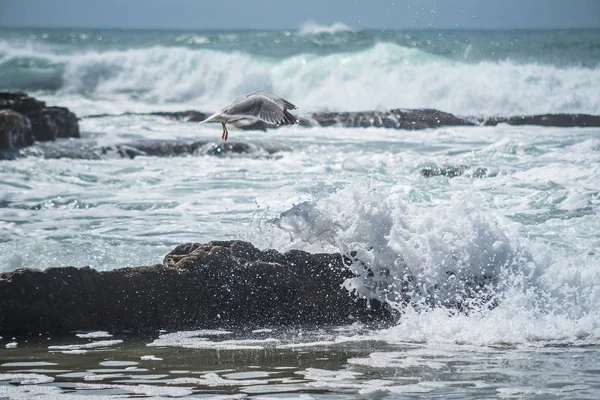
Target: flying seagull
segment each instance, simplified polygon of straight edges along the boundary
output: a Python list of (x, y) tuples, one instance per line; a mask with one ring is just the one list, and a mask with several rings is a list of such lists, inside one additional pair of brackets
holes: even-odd
[(295, 105), (273, 93), (263, 90), (259, 90), (239, 97), (234, 102), (218, 111), (200, 123), (211, 122), (221, 122), (223, 129), (222, 140), (226, 141), (228, 137), (228, 131), (226, 127), (226, 123), (244, 119), (256, 119), (261, 120), (267, 123), (278, 125), (292, 125), (300, 122), (287, 110), (298, 109)]

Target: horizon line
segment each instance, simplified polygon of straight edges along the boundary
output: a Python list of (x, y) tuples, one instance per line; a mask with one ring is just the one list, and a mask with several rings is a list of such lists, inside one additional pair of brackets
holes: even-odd
[[(298, 31), (302, 29), (301, 27), (291, 28), (203, 28), (161, 27), (123, 27), (93, 26), (49, 26), (9, 25), (0, 25), (0, 29), (54, 29), (58, 30), (87, 29), (94, 30), (149, 31), (199, 31), (208, 32), (237, 31)], [(455, 26), (451, 27), (413, 27), (399, 28), (371, 27), (356, 29), (350, 28), (349, 32), (372, 31), (379, 31), (383, 32), (388, 31), (394, 32), (403, 31), (508, 31), (548, 31), (571, 30), (600, 30), (600, 26), (582, 26), (560, 27), (491, 27), (462, 27)]]

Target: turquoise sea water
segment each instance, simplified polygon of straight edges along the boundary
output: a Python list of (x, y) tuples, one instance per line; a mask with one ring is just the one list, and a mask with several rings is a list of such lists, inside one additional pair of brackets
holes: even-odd
[[(0, 394), (25, 399), (34, 392), (50, 398), (64, 393), (105, 396), (139, 393), (157, 397), (210, 395), (319, 398), (400, 397), (597, 398), (599, 394), (600, 264), (600, 129), (500, 125), (493, 127), (452, 127), (412, 131), (371, 128), (321, 128), (289, 127), (263, 132), (230, 130), (230, 140), (250, 142), (255, 153), (221, 158), (199, 154), (182, 157), (88, 160), (46, 160), (33, 157), (0, 162), (0, 272), (23, 267), (91, 266), (100, 270), (155, 263), (180, 242), (243, 238), (264, 249), (356, 252), (377, 278), (357, 278), (346, 284), (366, 295), (394, 303), (394, 287), (410, 272), (412, 300), (397, 326), (382, 330), (363, 327), (308, 329), (300, 331), (162, 333), (151, 338), (108, 337), (35, 339), (0, 338)], [(67, 106), (82, 118), (90, 114), (185, 110), (214, 111), (242, 94), (260, 88), (271, 90), (298, 105), (298, 115), (323, 110), (345, 111), (429, 107), (465, 116), (577, 113), (600, 114), (600, 31), (354, 31), (342, 27), (306, 26), (300, 30), (273, 32), (178, 32), (66, 30), (0, 30), (0, 89), (21, 89), (53, 105)], [(104, 145), (151, 139), (220, 140), (220, 127), (164, 119), (156, 116), (112, 116), (79, 120), (83, 138)], [(475, 301), (468, 315), (443, 306), (463, 298), (468, 281), (484, 275), (493, 277), (492, 298), (499, 305), (492, 309)], [(431, 165), (465, 165), (489, 169), (488, 177), (424, 178), (419, 171)], [(287, 149), (272, 156), (261, 150), (269, 145)], [(123, 339), (86, 347), (65, 346)], [(44, 361), (52, 365), (11, 364)]]

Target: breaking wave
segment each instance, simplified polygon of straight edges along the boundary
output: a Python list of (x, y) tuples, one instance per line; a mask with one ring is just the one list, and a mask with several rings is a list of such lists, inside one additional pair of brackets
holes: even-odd
[(459, 342), (481, 344), (535, 342), (541, 340), (561, 340), (572, 341), (597, 338), (600, 275), (592, 261), (568, 259), (559, 253), (551, 253), (520, 237), (504, 218), (490, 215), (477, 206), (477, 201), (468, 194), (459, 194), (443, 204), (410, 203), (402, 190), (372, 188), (367, 182), (359, 182), (324, 197), (299, 203), (261, 227), (261, 235), (279, 248), (296, 248), (312, 251), (340, 252), (352, 260), (351, 267), (358, 276), (345, 282), (348, 288), (368, 297), (385, 300), (402, 312), (401, 324), (380, 334), (387, 340)]
[(304, 111), (331, 110), (338, 112), (403, 107), (408, 108), (431, 107), (462, 115), (504, 115), (538, 113), (581, 113), (600, 114), (600, 97), (596, 94), (600, 83), (600, 68), (572, 67), (487, 61), (472, 64), (453, 61), (426, 52), (389, 43), (379, 43), (366, 50), (325, 55), (303, 54), (281, 59), (256, 56), (237, 51), (232, 52), (160, 46), (123, 50), (77, 52), (72, 54), (55, 54), (48, 48), (22, 49), (0, 42), (0, 88), (49, 91), (58, 96), (64, 96), (66, 104), (83, 115), (88, 110), (73, 98), (119, 100), (127, 112), (141, 104), (158, 109), (163, 105), (173, 104), (209, 111), (219, 108), (241, 94), (260, 88), (267, 89), (294, 100)]
[(348, 26), (340, 22), (334, 23), (329, 26), (325, 25), (321, 25), (313, 21), (307, 21), (301, 25), (298, 33), (302, 35), (321, 34), (325, 33), (328, 34), (334, 34), (342, 32), (350, 32), (353, 30)]

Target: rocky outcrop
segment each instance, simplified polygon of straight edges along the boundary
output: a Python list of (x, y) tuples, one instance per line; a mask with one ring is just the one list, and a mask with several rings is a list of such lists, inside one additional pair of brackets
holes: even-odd
[(454, 166), (432, 166), (421, 169), (421, 175), (427, 177), (444, 176), (450, 178), (466, 175), (473, 178), (483, 178), (494, 177), (498, 175), (498, 171), (482, 167), (473, 168), (466, 165), (458, 165)]
[[(332, 126), (349, 127), (378, 127), (407, 130), (415, 130), (448, 126), (468, 126), (479, 125), (492, 126), (501, 123), (512, 125), (531, 125), (565, 127), (600, 127), (600, 116), (584, 114), (546, 114), (526, 116), (500, 117), (458, 117), (452, 114), (433, 109), (395, 109), (386, 111), (342, 112), (323, 112), (315, 113), (299, 118), (301, 126), (317, 126), (328, 127)], [(185, 111), (181, 112), (125, 113), (119, 115), (153, 115), (181, 121), (200, 122), (210, 115), (196, 111)], [(261, 121), (240, 120), (233, 123), (237, 128), (247, 130), (264, 130), (278, 127)], [(86, 116), (85, 118), (95, 118), (109, 116), (108, 114)]]
[[(45, 102), (37, 100), (23, 93), (17, 92), (0, 92), (0, 110), (4, 110), (0, 117), (0, 149), (7, 149), (30, 145), (34, 140), (39, 141), (50, 141), (58, 139), (56, 138), (80, 137), (79, 128), (76, 116), (66, 108), (62, 107), (47, 107)], [(14, 113), (17, 113), (29, 123), (30, 136), (26, 137), (22, 135), (15, 135), (14, 130), (8, 130), (3, 127), (8, 126), (15, 120)], [(28, 124), (22, 121), (22, 126)], [(12, 112), (7, 114), (8, 109)]]
[[(306, 117), (299, 118), (301, 126), (318, 126), (327, 127), (331, 126), (354, 127), (380, 127), (411, 130), (421, 129), (444, 126), (467, 125), (475, 125), (473, 121), (457, 117), (451, 114), (432, 109), (396, 109), (387, 111), (343, 112), (329, 112), (313, 113)], [(200, 122), (210, 115), (196, 111), (185, 111), (181, 112), (124, 113), (119, 115), (146, 115), (159, 116), (171, 119), (194, 122)], [(278, 127), (261, 121), (242, 120), (231, 123), (240, 129), (249, 130), (264, 130)], [(85, 118), (94, 118), (110, 116), (106, 114), (85, 116)]]
[[(324, 112), (314, 113), (300, 118), (300, 124), (304, 126), (379, 127), (404, 130), (413, 130), (451, 126), (494, 125), (501, 123), (513, 125), (532, 125), (566, 127), (600, 127), (600, 116), (581, 114), (550, 114), (508, 117), (460, 117), (434, 109), (394, 109), (385, 111), (345, 112)], [(77, 117), (67, 109), (62, 107), (47, 107), (45, 103), (18, 92), (0, 92), (0, 110), (11, 110), (0, 113), (0, 150), (13, 150), (29, 145), (35, 140), (39, 142), (55, 140), (59, 138), (80, 138)], [(159, 147), (156, 143), (146, 144), (121, 144), (106, 148), (89, 150), (89, 146), (82, 144), (81, 148), (87, 150), (77, 155), (74, 147), (64, 143), (56, 146), (40, 147), (24, 153), (11, 151), (0, 153), (0, 159), (15, 158), (25, 154), (32, 155), (39, 155), (49, 158), (67, 157), (74, 158), (101, 158), (106, 155), (117, 154), (126, 157), (133, 157), (144, 154), (156, 156), (189, 154), (195, 152), (208, 142), (179, 143), (174, 145), (172, 141), (164, 141)], [(118, 115), (150, 115), (188, 122), (200, 122), (206, 119), (209, 114), (193, 110), (177, 112), (125, 113)], [(231, 123), (240, 129), (249, 130), (264, 130), (277, 127), (260, 121), (242, 120)], [(215, 155), (249, 152), (236, 145), (229, 152), (221, 151), (229, 148), (226, 144), (220, 149), (216, 149)], [(90, 115), (83, 118), (98, 118), (112, 116), (108, 114)], [(30, 129), (25, 119), (16, 117), (14, 113), (18, 113), (29, 121)]]
[(32, 145), (34, 140), (29, 119), (16, 111), (4, 109), (6, 110), (0, 110), (0, 149), (8, 149)]
[(489, 126), (494, 126), (500, 123), (506, 123), (510, 125), (535, 125), (542, 126), (565, 127), (600, 127), (600, 116), (585, 114), (541, 114), (539, 115), (504, 117), (493, 117), (482, 119), (479, 122), (484, 125)]
[(396, 110), (384, 111), (350, 112), (315, 113), (307, 120), (308, 124), (323, 126), (364, 127), (381, 127), (410, 130), (414, 130), (439, 127), (441, 126), (474, 125), (474, 123), (465, 119), (460, 118), (448, 113), (433, 109), (394, 109)]
[(144, 115), (157, 116), (166, 118), (174, 120), (190, 122), (200, 122), (206, 119), (210, 115), (208, 114), (193, 110), (186, 110), (188, 111), (170, 112), (159, 112), (141, 113), (127, 112), (120, 114), (116, 115), (112, 114), (98, 114), (88, 115), (83, 118), (99, 118), (115, 116), (127, 116)]
[(29, 156), (50, 159), (68, 158), (75, 159), (89, 159), (93, 160), (104, 159), (127, 158), (132, 159), (139, 156), (145, 156), (168, 157), (190, 155), (208, 155), (222, 157), (270, 158), (279, 156), (276, 153), (289, 149), (275, 143), (253, 144), (245, 142), (199, 141), (187, 141), (171, 140), (167, 141), (155, 140), (147, 140), (123, 144), (118, 144), (107, 146), (99, 146), (94, 141), (87, 139), (83, 139), (76, 141), (60, 141), (39, 143), (22, 149), (2, 150), (0, 147), (0, 159), (15, 159)]
[(161, 329), (169, 330), (232, 326), (298, 325), (349, 324), (357, 321), (370, 322), (390, 322), (394, 317), (389, 307), (377, 301), (359, 298), (342, 287), (345, 280), (353, 276), (340, 254), (312, 254), (300, 251), (291, 251), (283, 254), (273, 250), (261, 251), (249, 243), (240, 241), (222, 241), (205, 244), (191, 243), (180, 245), (164, 258), (163, 264), (99, 272), (88, 267), (49, 268), (44, 271), (33, 269), (22, 269), (0, 274), (0, 335), (17, 335), (55, 333), (64, 333), (75, 330), (95, 330), (149, 332)]

